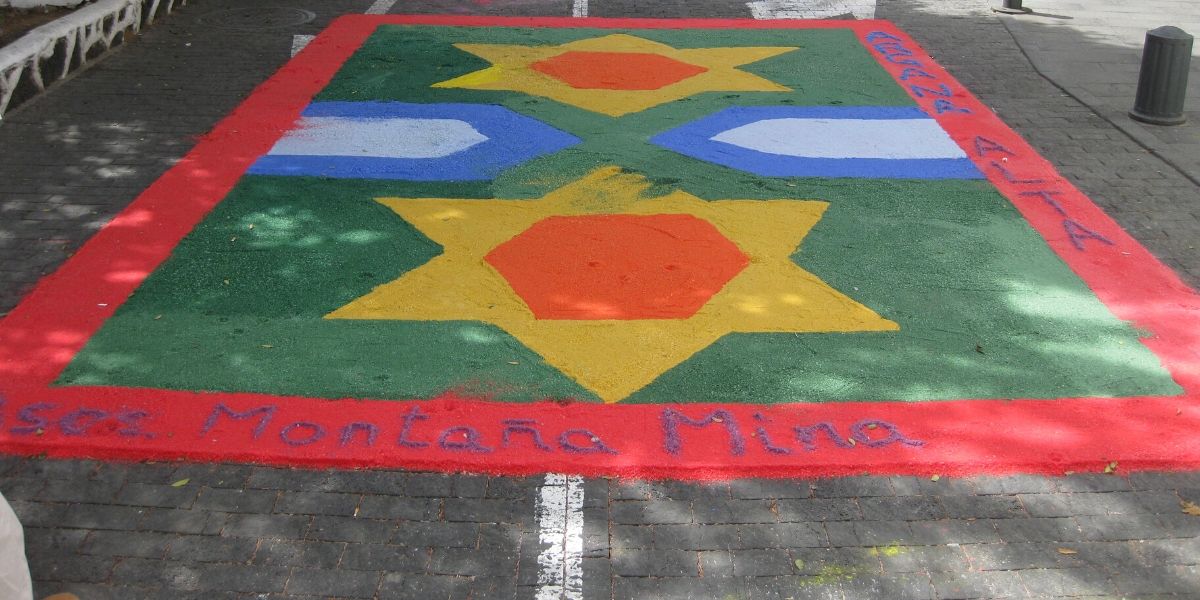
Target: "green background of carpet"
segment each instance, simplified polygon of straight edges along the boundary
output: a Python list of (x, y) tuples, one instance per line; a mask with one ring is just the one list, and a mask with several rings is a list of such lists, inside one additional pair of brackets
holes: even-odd
[(427, 86), (488, 66), (486, 62), (449, 46), (452, 42), (548, 44), (617, 32), (608, 30), (388, 27), (376, 32), (316, 99), (502, 104), (583, 138), (584, 144), (510, 169), (494, 182), (415, 182), (248, 176), (176, 249), (69, 365), (58, 383), (277, 393), (336, 398), (428, 398), (448, 390), (512, 401), (592, 396), (503, 331), (484, 322), (326, 321), (320, 316), (428, 261), (441, 250), (373, 197), (536, 198), (599, 167), (614, 164), (647, 176), (660, 194), (679, 188), (706, 199), (820, 199), (832, 205), (792, 258), (796, 263), (903, 328), (899, 332), (844, 334), (732, 334), (670, 371), (624, 402), (801, 402), (1176, 394), (1181, 392), (1130, 326), (1114, 318), (991, 185), (983, 181), (946, 181), (765, 178), (688, 158), (646, 143), (650, 136), (732, 105), (912, 105), (908, 97), (847, 31), (626, 31), (677, 47), (744, 45), (797, 46), (801, 49), (742, 68), (793, 88), (793, 93), (703, 94), (616, 119), (518, 93), (431, 88)]

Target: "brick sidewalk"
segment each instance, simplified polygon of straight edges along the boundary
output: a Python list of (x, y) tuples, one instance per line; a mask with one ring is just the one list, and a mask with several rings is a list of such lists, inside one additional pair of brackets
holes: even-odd
[[(1180, 513), (1180, 499), (1200, 502), (1200, 473), (968, 479), (852, 478), (815, 481), (741, 481), (717, 485), (653, 484), (596, 479), (584, 481), (583, 598), (964, 598), (1019, 596), (1200, 597), (1200, 519)], [(39, 596), (69, 589), (85, 600), (152, 598), (534, 598), (539, 550), (535, 505), (542, 478), (497, 478), (388, 471), (297, 471), (239, 465), (125, 464), (0, 459), (0, 487), (24, 521)], [(203, 15), (242, 5), (234, 0), (199, 0), (109, 59), (10, 116), (0, 126), (0, 216), (0, 313), (10, 308), (32, 285), (182, 155), (199, 136), (288, 58), (292, 34), (313, 34), (340, 12), (363, 11), (369, 2), (300, 0), (287, 5), (315, 11), (318, 20), (294, 30), (218, 31), (204, 25)], [(1037, 74), (997, 17), (980, 1), (927, 2), (892, 0), (879, 6), (878, 17), (894, 20), (1137, 238), (1193, 285), (1200, 284), (1200, 264), (1192, 242), (1200, 231), (1195, 184)], [(594, 0), (592, 16), (749, 16), (741, 2), (650, 3)], [(571, 2), (479, 3), (449, 0), (404, 3), (405, 10), (570, 15)]]

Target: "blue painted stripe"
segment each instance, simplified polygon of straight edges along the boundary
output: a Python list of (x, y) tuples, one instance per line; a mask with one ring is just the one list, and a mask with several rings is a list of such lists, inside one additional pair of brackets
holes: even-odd
[(763, 119), (792, 118), (910, 119), (930, 117), (916, 107), (732, 107), (652, 137), (650, 141), (657, 145), (697, 159), (768, 177), (898, 178), (913, 179), (983, 179), (983, 175), (969, 158), (928, 159), (817, 158), (776, 155), (712, 140), (713, 135)]
[(303, 111), (302, 116), (311, 117), (380, 118), (443, 118), (458, 119), (470, 122), (484, 116), (503, 120), (509, 115), (516, 115), (511, 110), (497, 105), (457, 103), (420, 104), (416, 103), (377, 101), (356, 102), (350, 101), (333, 101), (331, 102), (314, 102)]
[(499, 168), (490, 172), (452, 161), (441, 160), (437, 161), (414, 159), (396, 159), (377, 157), (316, 156), (287, 155), (268, 155), (258, 159), (246, 173), (258, 175), (303, 176), (338, 178), (379, 179), (400, 179), (418, 181), (465, 181), (490, 179), (499, 173)]
[(915, 106), (734, 106), (715, 114), (723, 114), (733, 119), (742, 120), (741, 124), (767, 119), (784, 118), (856, 119), (877, 120), (926, 119), (932, 118), (919, 107)]
[(477, 104), (415, 104), (395, 102), (322, 102), (311, 104), (304, 112), (304, 117), (383, 118), (427, 118), (457, 119), (469, 123), (489, 140), (445, 157), (426, 159), (308, 155), (266, 155), (259, 158), (247, 172), (252, 174), (374, 179), (403, 179), (419, 181), (463, 181), (492, 179), (506, 169), (531, 159), (578, 144), (580, 139), (534, 119), (500, 106)]

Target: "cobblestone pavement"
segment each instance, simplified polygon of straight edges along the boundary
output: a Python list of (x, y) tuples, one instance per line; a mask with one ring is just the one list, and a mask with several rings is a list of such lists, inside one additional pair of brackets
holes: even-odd
[(1200, 12), (1192, 3), (1179, 0), (1141, 0), (1118, 3), (1091, 3), (1068, 0), (1036, 0), (1034, 12), (1001, 19), (1037, 69), (1106, 119), (1185, 169), (1194, 181), (1200, 179), (1200, 106), (1196, 100), (1200, 95), (1200, 46), (1194, 46), (1187, 95), (1193, 101), (1184, 108), (1190, 122), (1177, 127), (1158, 127), (1134, 122), (1127, 114), (1134, 102), (1145, 32), (1163, 25), (1177, 26), (1193, 34), (1200, 33)]
[[(1200, 502), (1200, 473), (1143, 474), (1126, 477), (1090, 473), (1058, 477), (955, 478), (861, 477), (811, 481), (738, 481), (717, 485), (584, 481), (582, 598), (739, 598), (1200, 597), (1200, 518), (1181, 513), (1181, 500)], [(301, 471), (239, 465), (127, 464), (0, 458), (0, 487), (26, 525), (31, 565), (39, 596), (71, 590), (83, 599), (286, 598), (533, 598), (539, 582), (537, 504), (542, 478), (497, 478), (388, 471)], [(255, 4), (310, 9), (318, 18), (308, 25), (252, 31), (218, 30), (206, 25), (204, 15), (241, 5), (237, 0), (197, 0), (126, 48), (3, 120), (0, 138), (0, 311), (6, 310), (151, 181), (288, 56), (294, 34), (313, 34), (338, 13), (366, 10), (366, 0), (298, 0)], [(894, 20), (1131, 232), (1192, 285), (1200, 284), (1200, 264), (1194, 246), (1200, 218), (1196, 184), (1034, 71), (1002, 22), (980, 1), (889, 0), (879, 5), (878, 16)], [(728, 1), (696, 3), (593, 0), (589, 13), (598, 16), (749, 16), (743, 4)], [(570, 15), (572, 2), (415, 0), (392, 10)], [(1079, 36), (1081, 53), (1097, 49), (1104, 41)]]

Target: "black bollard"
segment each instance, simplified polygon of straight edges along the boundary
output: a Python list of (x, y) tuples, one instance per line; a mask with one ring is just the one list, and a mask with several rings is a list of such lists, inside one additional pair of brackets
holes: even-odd
[(1134, 108), (1129, 113), (1133, 119), (1155, 125), (1176, 125), (1184, 123), (1186, 119), (1183, 113), (1193, 40), (1193, 36), (1174, 26), (1163, 26), (1147, 32), (1145, 42)]
[(993, 11), (1009, 14), (1022, 14), (1031, 12), (1031, 9), (1025, 8), (1023, 6), (1023, 0), (1003, 0), (1003, 6), (1000, 8), (994, 8)]

